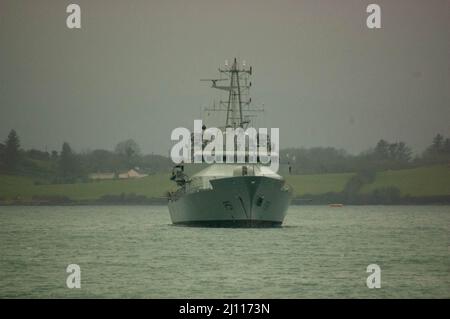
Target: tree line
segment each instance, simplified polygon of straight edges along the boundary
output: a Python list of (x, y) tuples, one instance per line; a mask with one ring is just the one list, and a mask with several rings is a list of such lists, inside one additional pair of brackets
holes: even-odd
[[(96, 172), (122, 172), (132, 168), (138, 167), (148, 173), (168, 172), (172, 166), (171, 160), (164, 156), (149, 154), (143, 155), (139, 146), (132, 138), (118, 143), (113, 151), (101, 149), (77, 153), (72, 148), (69, 143), (64, 142), (59, 152), (55, 150), (50, 152), (34, 149), (24, 150), (21, 146), (19, 136), (15, 130), (11, 130), (4, 143), (0, 143), (0, 173), (19, 174), (47, 177), (63, 182), (79, 179), (86, 179), (88, 174)], [(280, 163), (290, 166), (291, 174), (315, 174), (349, 172), (363, 172), (359, 176), (370, 179), (374, 171), (408, 168), (419, 166), (437, 164), (448, 164), (450, 160), (450, 139), (438, 133), (432, 140), (430, 144), (421, 154), (413, 156), (411, 148), (403, 142), (389, 142), (382, 139), (373, 147), (368, 150), (357, 155), (348, 154), (345, 150), (329, 147), (295, 148), (280, 150)], [(358, 186), (362, 181), (354, 181), (355, 185), (349, 185), (350, 188)]]
[(11, 130), (8, 135), (4, 143), (0, 143), (0, 173), (38, 176), (50, 179), (54, 182), (71, 182), (83, 180), (87, 180), (89, 174), (97, 172), (111, 172), (118, 173), (126, 171), (133, 168), (138, 168), (148, 174), (168, 171), (172, 166), (167, 157), (151, 154), (142, 154), (139, 146), (132, 138), (118, 143), (113, 151), (101, 149), (77, 153), (72, 148), (68, 142), (63, 143), (59, 152), (55, 150), (50, 152), (34, 149), (24, 150), (21, 146), (19, 136), (15, 130)]
[(333, 173), (371, 171), (379, 171), (391, 169), (400, 169), (437, 164), (446, 164), (450, 163), (450, 138), (445, 138), (442, 134), (437, 134), (432, 140), (429, 146), (420, 154), (413, 156), (412, 149), (403, 142), (389, 142), (382, 139), (378, 141), (376, 145), (368, 150), (356, 155), (349, 154), (344, 150), (331, 147), (293, 148), (284, 149), (280, 151), (280, 159), (281, 163), (291, 166), (291, 174), (312, 174)]

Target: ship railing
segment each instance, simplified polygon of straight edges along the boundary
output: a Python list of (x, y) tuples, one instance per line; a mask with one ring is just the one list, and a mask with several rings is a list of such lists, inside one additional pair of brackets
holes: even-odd
[[(274, 161), (279, 161), (279, 154), (276, 152), (268, 152), (264, 157), (259, 155), (258, 153), (252, 154), (248, 151), (223, 151), (218, 155), (222, 154), (222, 163), (250, 164), (267, 164)], [(193, 152), (193, 159), (200, 158), (202, 163), (207, 163), (205, 156), (202, 151)], [(213, 163), (218, 163), (216, 160), (216, 152), (212, 151), (210, 155), (213, 159)], [(233, 159), (230, 163), (229, 159)], [(244, 160), (242, 163), (242, 158)], [(264, 162), (261, 160), (264, 159)]]

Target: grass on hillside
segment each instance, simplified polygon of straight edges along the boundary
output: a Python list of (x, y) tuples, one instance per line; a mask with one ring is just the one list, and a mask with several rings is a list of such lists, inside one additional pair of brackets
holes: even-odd
[[(94, 181), (88, 183), (35, 185), (36, 178), (20, 176), (0, 175), (0, 199), (12, 199), (18, 197), (23, 200), (28, 200), (35, 196), (64, 196), (74, 200), (90, 200), (97, 199), (105, 195), (120, 195), (121, 193), (143, 195), (149, 198), (157, 198), (165, 196), (167, 190), (175, 190), (175, 184), (169, 180), (169, 174), (158, 174), (139, 179)], [(378, 172), (374, 183), (363, 186), (361, 192), (366, 193), (370, 192), (377, 188), (393, 186), (399, 188), (403, 195), (420, 196), (443, 195), (450, 195), (450, 168), (443, 165), (401, 170)], [(336, 174), (293, 175), (286, 176), (286, 180), (294, 189), (294, 197), (300, 197), (306, 194), (323, 194), (329, 192), (342, 192), (347, 182), (355, 173), (341, 173)]]
[(364, 193), (371, 192), (377, 188), (392, 186), (397, 187), (400, 191), (402, 195), (421, 196), (444, 195), (450, 195), (450, 167), (443, 165), (436, 165), (438, 166), (421, 167), (412, 169), (398, 170), (390, 170), (377, 173), (375, 181), (371, 184), (364, 185), (360, 192)]
[(320, 194), (331, 192), (339, 192), (343, 191), (346, 183), (355, 173), (334, 173), (332, 174), (322, 174), (300, 175), (291, 175), (285, 176), (286, 180), (294, 189), (294, 197), (298, 197), (307, 194), (315, 195)]
[(167, 191), (174, 188), (174, 183), (170, 182), (169, 178), (169, 174), (158, 174), (138, 179), (94, 181), (87, 183), (61, 184), (39, 185), (34, 184), (35, 179), (30, 177), (3, 175), (0, 175), (0, 198), (7, 199), (18, 197), (29, 200), (35, 195), (40, 196), (66, 196), (73, 200), (86, 200), (97, 199), (104, 195), (116, 195), (133, 193), (146, 196), (150, 198), (164, 197)]

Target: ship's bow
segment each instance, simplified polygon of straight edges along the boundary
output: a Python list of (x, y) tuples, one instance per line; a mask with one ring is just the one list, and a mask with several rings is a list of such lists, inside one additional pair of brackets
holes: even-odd
[(169, 202), (169, 209), (172, 222), (178, 225), (224, 227), (272, 227), (281, 226), (286, 215), (292, 195), (292, 189), (281, 179), (263, 176), (239, 176), (214, 179), (210, 181), (212, 188), (185, 194)]

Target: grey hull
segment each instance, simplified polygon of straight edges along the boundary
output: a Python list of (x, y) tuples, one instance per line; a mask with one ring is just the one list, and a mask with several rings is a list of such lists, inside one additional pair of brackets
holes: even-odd
[(281, 225), (285, 217), (291, 198), (291, 190), (286, 187), (283, 180), (262, 176), (239, 176), (211, 180), (212, 189), (201, 190), (196, 192), (182, 194), (179, 198), (171, 199), (168, 204), (172, 223), (178, 225), (216, 227), (272, 227)]

